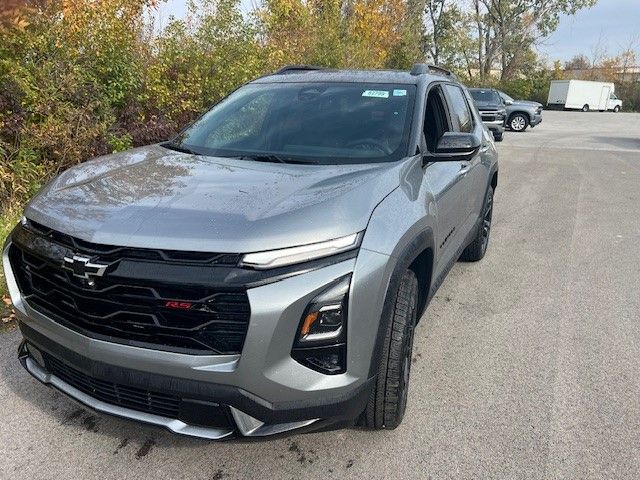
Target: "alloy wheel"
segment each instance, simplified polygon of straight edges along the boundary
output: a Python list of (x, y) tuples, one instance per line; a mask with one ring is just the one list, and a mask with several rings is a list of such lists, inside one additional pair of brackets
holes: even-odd
[(521, 115), (515, 115), (511, 120), (510, 125), (512, 130), (517, 131), (521, 131), (525, 129), (526, 127), (526, 119)]

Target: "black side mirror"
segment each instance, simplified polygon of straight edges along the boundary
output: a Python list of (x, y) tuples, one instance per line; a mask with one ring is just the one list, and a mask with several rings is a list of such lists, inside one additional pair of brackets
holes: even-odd
[(430, 156), (429, 161), (464, 161), (471, 160), (476, 154), (480, 148), (481, 140), (471, 133), (455, 132), (445, 132), (439, 140), (434, 153)]

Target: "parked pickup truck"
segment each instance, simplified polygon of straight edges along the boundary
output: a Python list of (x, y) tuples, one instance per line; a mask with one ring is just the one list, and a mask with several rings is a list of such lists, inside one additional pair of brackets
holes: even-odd
[(502, 141), (505, 129), (507, 112), (504, 104), (497, 90), (489, 88), (471, 88), (469, 91), (481, 116), (483, 123), (493, 134), (495, 141)]
[(410, 72), (325, 70), (302, 66), (287, 67), (240, 87), (172, 140), (100, 158), (71, 168), (52, 181), (32, 200), (4, 246), (2, 263), (23, 338), (18, 357), (31, 376), (97, 411), (160, 426), (177, 433), (211, 439), (264, 436), (357, 423), (373, 429), (395, 428), (405, 415), (415, 326), (456, 260), (479, 261), (487, 252), (498, 173), (497, 155), (492, 137), (485, 131), (467, 90), (448, 71), (418, 64)]
[(537, 102), (524, 100), (515, 100), (504, 92), (497, 91), (503, 101), (505, 106), (507, 115), (506, 126), (511, 130), (517, 132), (525, 131), (530, 126), (533, 128), (542, 122), (542, 117), (543, 105)]

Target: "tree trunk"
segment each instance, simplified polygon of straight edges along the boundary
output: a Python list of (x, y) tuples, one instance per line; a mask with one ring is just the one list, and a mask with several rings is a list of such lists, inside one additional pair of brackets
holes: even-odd
[(483, 55), (484, 49), (483, 41), (484, 37), (484, 30), (483, 25), (481, 20), (480, 9), (480, 0), (474, 0), (474, 5), (476, 16), (476, 23), (478, 31), (477, 51), (478, 55), (478, 71), (480, 80), (484, 80), (485, 76), (484, 65), (484, 59)]

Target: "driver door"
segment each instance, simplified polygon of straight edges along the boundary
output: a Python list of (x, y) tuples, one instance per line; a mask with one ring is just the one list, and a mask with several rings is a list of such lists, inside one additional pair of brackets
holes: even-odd
[[(464, 239), (461, 230), (467, 216), (466, 200), (463, 183), (463, 170), (465, 162), (447, 161), (429, 162), (425, 168), (425, 178), (431, 190), (435, 204), (437, 232), (435, 234), (438, 263), (435, 279), (449, 263), (457, 260), (456, 256), (461, 243)], [(425, 142), (428, 150), (434, 152), (438, 141), (445, 132), (452, 131), (452, 121), (441, 85), (434, 85), (427, 94), (427, 102), (424, 125)]]
[[(461, 234), (465, 236), (475, 226), (483, 208), (486, 190), (488, 183), (488, 171), (482, 164), (482, 158), (483, 148), (468, 161), (461, 162), (461, 179), (465, 201), (465, 218), (463, 222)], [(469, 101), (461, 87), (457, 85), (447, 84), (444, 89), (450, 108), (451, 114), (454, 120), (453, 125), (454, 131), (468, 133), (478, 133), (480, 126), (476, 125)]]

